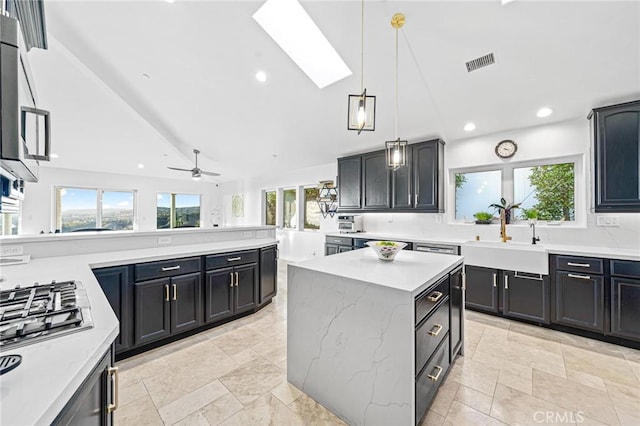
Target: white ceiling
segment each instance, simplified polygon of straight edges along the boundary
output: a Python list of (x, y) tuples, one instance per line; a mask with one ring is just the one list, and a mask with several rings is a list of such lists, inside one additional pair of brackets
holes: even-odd
[[(367, 1), (365, 8), (365, 86), (377, 99), (376, 131), (357, 134), (346, 130), (347, 95), (360, 92), (360, 1), (305, 1), (301, 3), (351, 69), (354, 75), (321, 90), (289, 59), (251, 17), (263, 2), (243, 1), (48, 1), (46, 5), (49, 51), (31, 50), (30, 59), (43, 107), (52, 110), (52, 150), (61, 156), (46, 166), (189, 179), (190, 175), (166, 170), (166, 166), (192, 168), (192, 148), (201, 149), (200, 167), (223, 174), (220, 178), (205, 178), (217, 182), (332, 162), (339, 156), (383, 147), (384, 141), (394, 139), (394, 31), (390, 25), (390, 16), (399, 11), (406, 15), (406, 23), (400, 34), (399, 61), (399, 136), (412, 142), (439, 136), (448, 142), (495, 132), (586, 116), (592, 107), (640, 98), (640, 1), (583, 1), (556, 2), (518, 0), (502, 6), (500, 1)], [(465, 62), (493, 51), (495, 64), (467, 74)], [(551, 105), (555, 114), (545, 119), (536, 118), (537, 108)], [(259, 83), (254, 76), (259, 69), (267, 72), (267, 83)], [(461, 129), (468, 120), (476, 123), (477, 129), (469, 134)]]

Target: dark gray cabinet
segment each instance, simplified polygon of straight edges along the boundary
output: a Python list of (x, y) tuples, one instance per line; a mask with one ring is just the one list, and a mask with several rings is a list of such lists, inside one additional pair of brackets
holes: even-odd
[(503, 315), (509, 317), (547, 324), (551, 323), (550, 322), (549, 279), (548, 275), (543, 276), (539, 274), (511, 271), (502, 271), (503, 284), (502, 289), (503, 311)]
[(444, 212), (444, 190), (443, 186), (444, 162), (444, 142), (440, 140), (435, 140), (412, 145), (414, 192), (414, 206), (416, 210), (421, 210), (431, 212)]
[(470, 265), (465, 265), (466, 290), (465, 294), (466, 298), (466, 307), (487, 312), (495, 313), (499, 313), (499, 290), (498, 286), (500, 278), (500, 270)]
[(233, 313), (233, 291), (235, 279), (233, 272), (233, 267), (228, 267), (205, 272), (205, 322), (209, 323), (218, 321), (230, 317)]
[(640, 136), (640, 100), (627, 103), (593, 109), (594, 148), (595, 174), (594, 178), (595, 188), (595, 212), (640, 212)]
[(83, 425), (109, 426), (113, 424), (113, 411), (116, 407), (114, 397), (116, 391), (111, 377), (114, 372), (113, 363), (113, 353), (111, 347), (103, 356), (52, 423), (52, 425)]
[(617, 260), (611, 260), (611, 275), (610, 282), (611, 302), (610, 309), (611, 315), (610, 328), (610, 334), (614, 336), (635, 341), (640, 343), (640, 262)]
[(202, 324), (202, 304), (201, 289), (202, 287), (201, 272), (173, 277), (171, 279), (171, 333), (174, 334), (194, 328)]
[(260, 249), (260, 287), (259, 304), (263, 305), (269, 302), (277, 293), (277, 265), (278, 251), (276, 246), (272, 246), (266, 248)]
[(553, 322), (559, 324), (600, 332), (604, 332), (604, 279), (602, 275), (589, 275), (581, 273), (566, 271), (556, 271), (555, 276), (554, 287), (555, 309)]
[(120, 324), (120, 332), (115, 341), (115, 348), (116, 352), (121, 352), (128, 349), (132, 345), (133, 327), (133, 321), (131, 317), (131, 302), (133, 297), (132, 290), (132, 272), (130, 264), (124, 266), (120, 266), (96, 269), (93, 272), (116, 316)]
[(449, 309), (450, 317), (449, 337), (450, 341), (450, 361), (452, 362), (456, 355), (461, 352), (463, 343), (464, 325), (464, 306), (465, 278), (462, 271), (462, 266), (451, 272), (449, 277), (450, 291)]
[(342, 237), (326, 236), (325, 241), (325, 256), (344, 252), (353, 250), (353, 239), (350, 237)]
[(353, 156), (338, 159), (338, 208), (342, 210), (358, 210), (362, 208), (361, 193), (361, 179), (362, 175), (361, 156)]
[(362, 181), (363, 209), (388, 209), (390, 206), (390, 172), (386, 165), (385, 150), (362, 155)]
[(407, 149), (407, 166), (391, 171), (391, 208), (395, 210), (412, 209), (414, 206), (413, 186), (414, 176), (414, 170), (412, 149)]

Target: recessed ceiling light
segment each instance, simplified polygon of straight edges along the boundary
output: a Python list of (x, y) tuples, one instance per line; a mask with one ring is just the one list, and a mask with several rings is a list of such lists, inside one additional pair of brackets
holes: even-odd
[(266, 82), (267, 78), (267, 77), (266, 73), (262, 71), (258, 71), (255, 75), (255, 78), (260, 82)]
[(254, 13), (253, 18), (306, 74), (321, 89), (352, 74), (352, 72), (314, 22), (297, 0), (268, 0)]
[(175, 0), (164, 0), (169, 3), (174, 3)]
[(144, 164), (140, 163), (136, 166), (140, 169), (144, 168)]
[(58, 154), (54, 153), (52, 153), (48, 156), (53, 159), (59, 158)]
[(147, 79), (150, 79), (150, 76), (148, 74), (144, 73), (142, 73), (142, 76)]
[(474, 123), (470, 122), (464, 125), (464, 130), (468, 132), (472, 131), (476, 129), (476, 125)]
[(553, 112), (553, 110), (549, 107), (543, 107), (539, 109), (536, 115), (540, 118), (546, 117), (552, 114)]

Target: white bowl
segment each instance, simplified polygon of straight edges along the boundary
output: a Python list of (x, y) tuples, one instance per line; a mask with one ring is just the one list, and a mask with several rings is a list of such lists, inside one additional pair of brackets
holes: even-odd
[(389, 241), (370, 241), (366, 243), (366, 244), (373, 249), (376, 253), (379, 259), (385, 261), (393, 261), (397, 253), (403, 249), (408, 243)]

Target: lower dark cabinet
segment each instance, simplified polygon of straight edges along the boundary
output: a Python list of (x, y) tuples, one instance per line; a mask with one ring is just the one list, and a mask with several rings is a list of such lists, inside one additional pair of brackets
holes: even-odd
[(171, 278), (171, 334), (179, 333), (196, 327), (202, 324), (201, 276), (199, 272)]
[(260, 289), (259, 304), (262, 305), (266, 303), (274, 297), (277, 293), (277, 261), (278, 255), (276, 246), (272, 246), (260, 250)]
[(116, 371), (113, 367), (113, 355), (111, 347), (104, 355), (53, 422), (53, 425), (84, 425), (108, 426), (113, 424), (113, 415), (112, 411), (116, 408), (114, 398), (116, 390), (110, 376)]
[(498, 286), (500, 271), (496, 269), (482, 267), (470, 265), (465, 265), (466, 285), (466, 306), (478, 310), (495, 313), (499, 313)]
[(462, 351), (464, 319), (464, 308), (463, 304), (465, 287), (464, 283), (465, 279), (462, 272), (462, 266), (450, 273), (449, 284), (450, 282), (450, 298), (449, 302), (450, 324), (449, 336), (450, 340), (450, 360), (452, 363), (455, 356)]
[(556, 271), (553, 288), (554, 306), (553, 322), (559, 324), (600, 332), (604, 332), (604, 276), (564, 271)]
[(120, 332), (115, 341), (115, 348), (116, 352), (121, 352), (128, 349), (132, 345), (133, 327), (133, 322), (131, 317), (132, 281), (131, 266), (127, 265), (92, 270), (107, 299), (120, 323)]
[(611, 335), (640, 342), (640, 279), (617, 277), (611, 277)]
[(548, 275), (542, 276), (537, 274), (509, 271), (502, 272), (504, 284), (503, 287), (503, 312), (504, 316), (522, 319), (548, 324), (550, 323), (549, 279)]
[(258, 268), (256, 263), (250, 263), (250, 264), (226, 268), (215, 269), (206, 272), (205, 295), (205, 322), (209, 323), (218, 321), (239, 313), (242, 313), (256, 308), (258, 304)]

